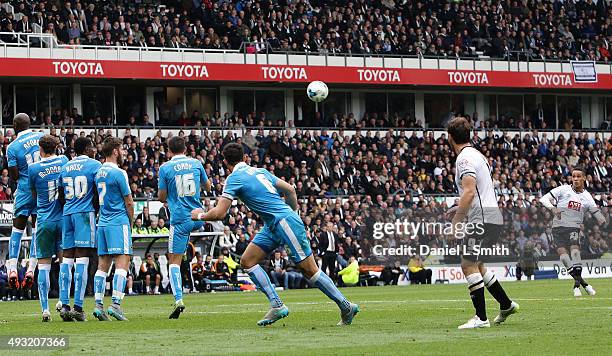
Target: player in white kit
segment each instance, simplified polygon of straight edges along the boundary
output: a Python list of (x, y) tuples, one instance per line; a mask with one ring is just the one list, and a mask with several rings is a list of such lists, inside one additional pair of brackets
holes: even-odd
[(552, 225), (553, 236), (557, 244), (557, 250), (560, 260), (574, 280), (574, 296), (578, 297), (582, 296), (581, 285), (589, 295), (596, 295), (596, 290), (581, 277), (582, 271), (580, 245), (581, 226), (584, 220), (585, 213), (591, 213), (600, 225), (606, 225), (606, 220), (589, 192), (585, 188), (586, 175), (582, 168), (577, 167), (572, 170), (572, 185), (566, 184), (553, 189), (539, 200), (543, 205), (554, 213)]
[[(500, 305), (500, 312), (494, 320), (495, 324), (501, 324), (511, 315), (518, 311), (519, 305), (508, 297), (505, 291), (491, 270), (487, 270), (484, 264), (487, 256), (481, 253), (481, 248), (491, 248), (503, 232), (503, 217), (497, 203), (497, 198), (494, 191), (490, 168), (486, 157), (470, 144), (472, 126), (464, 117), (457, 117), (449, 122), (447, 129), (449, 134), (449, 143), (457, 155), (456, 162), (456, 184), (460, 197), (452, 221), (455, 231), (461, 230), (460, 225), (466, 223), (465, 235), (462, 239), (462, 246), (461, 266), (467, 281), (471, 299), (474, 306), (476, 315), (458, 328), (462, 329), (483, 328), (490, 327), (490, 323), (487, 318), (484, 291), (485, 287)], [(467, 224), (478, 228), (468, 231)], [(461, 237), (455, 232), (455, 237)]]

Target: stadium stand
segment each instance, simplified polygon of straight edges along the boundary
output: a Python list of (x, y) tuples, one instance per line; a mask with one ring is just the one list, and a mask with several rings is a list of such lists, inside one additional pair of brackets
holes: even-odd
[[(32, 32), (37, 30), (55, 35), (59, 43), (107, 46), (221, 49), (242, 49), (249, 52), (307, 52), (333, 55), (341, 53), (374, 55), (397, 54), (414, 56), (512, 58), (536, 60), (565, 60), (584, 59), (607, 62), (612, 59), (609, 46), (612, 39), (611, 13), (604, 1), (524, 1), (508, 0), (489, 2), (383, 0), (331, 1), (229, 1), (217, 2), (206, 0), (187, 1), (137, 2), (123, 3), (90, 1), (28, 1), (12, 0), (14, 14), (2, 11), (2, 30), (6, 32)], [(17, 37), (7, 34), (1, 39), (5, 42), (15, 42)]]

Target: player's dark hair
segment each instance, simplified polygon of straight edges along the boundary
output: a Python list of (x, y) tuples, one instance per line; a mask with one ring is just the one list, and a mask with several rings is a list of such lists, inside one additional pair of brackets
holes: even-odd
[(39, 140), (39, 146), (40, 148), (45, 154), (50, 155), (55, 153), (58, 145), (59, 145), (59, 139), (53, 136), (47, 134), (47, 135), (42, 136)]
[(580, 171), (584, 176), (586, 175), (586, 171), (584, 167), (580, 165), (577, 165), (572, 168), (572, 174), (575, 171)]
[(13, 122), (13, 126), (16, 131), (18, 132), (29, 129), (30, 125), (30, 118), (27, 114), (23, 113), (18, 113), (18, 114), (14, 116)]
[(456, 117), (449, 122), (447, 128), (448, 133), (453, 139), (456, 144), (464, 144), (470, 142), (470, 134), (472, 127), (470, 123), (466, 118), (462, 117)]
[(168, 147), (170, 151), (174, 154), (181, 154), (185, 152), (186, 148), (186, 143), (184, 137), (178, 136), (172, 136), (168, 141)]
[(223, 149), (222, 153), (224, 157), (228, 164), (233, 165), (237, 164), (243, 160), (244, 152), (242, 145), (235, 143), (228, 143)]
[(86, 137), (80, 137), (75, 140), (74, 147), (75, 153), (78, 155), (84, 155), (89, 147), (93, 147), (93, 144), (90, 138)]
[(107, 137), (103, 143), (102, 150), (102, 154), (103, 154), (105, 158), (111, 157), (115, 149), (119, 149), (122, 145), (123, 144), (121, 139), (120, 138), (112, 137)]

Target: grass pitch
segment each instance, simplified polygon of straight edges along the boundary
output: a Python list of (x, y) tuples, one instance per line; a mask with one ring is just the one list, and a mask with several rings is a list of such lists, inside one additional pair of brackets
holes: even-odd
[[(350, 300), (360, 304), (361, 312), (350, 327), (336, 327), (339, 317), (338, 308), (316, 289), (286, 291), (279, 293), (290, 309), (290, 316), (269, 327), (258, 327), (256, 323), (268, 309), (268, 303), (261, 292), (198, 294), (185, 295), (186, 311), (179, 320), (168, 320), (172, 301), (171, 295), (126, 297), (123, 304), (129, 322), (99, 322), (90, 315), (94, 299), (85, 300), (90, 321), (83, 323), (64, 323), (54, 311), (52, 323), (40, 323), (40, 310), (38, 301), (0, 303), (0, 335), (69, 336), (69, 350), (46, 352), (52, 354), (144, 354), (148, 355), (225, 354), (287, 354), (298, 355), (347, 354), (480, 355), (485, 354), (514, 355), (561, 355), (565, 354), (608, 355), (612, 347), (612, 279), (591, 279), (598, 293), (595, 297), (574, 298), (569, 280), (515, 282), (504, 284), (509, 296), (521, 304), (520, 313), (510, 317), (505, 324), (487, 329), (457, 330), (457, 326), (473, 315), (473, 308), (465, 285), (429, 285), (347, 288), (342, 290)], [(497, 313), (497, 304), (487, 292), (488, 317), (491, 321)], [(7, 350), (0, 350), (0, 354), (8, 354)], [(50, 300), (53, 306), (57, 300)]]

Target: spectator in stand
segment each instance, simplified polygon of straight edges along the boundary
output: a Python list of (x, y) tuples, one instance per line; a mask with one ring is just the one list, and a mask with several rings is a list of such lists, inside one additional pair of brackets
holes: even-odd
[(239, 239), (236, 244), (234, 253), (235, 252), (237, 256), (242, 256), (242, 255), (246, 249), (249, 243), (246, 239), (246, 235), (240, 231), (239, 234)]
[(219, 245), (220, 249), (227, 248), (233, 251), (235, 250), (235, 247), (238, 240), (238, 238), (235, 233), (232, 232), (229, 226), (225, 226), (224, 228), (223, 235), (222, 234), (219, 240)]
[(203, 257), (199, 254), (197, 254), (197, 261), (192, 264), (192, 275), (196, 290), (201, 292), (205, 290), (206, 281), (203, 280), (206, 278), (206, 270), (204, 266)]
[(287, 263), (286, 259), (283, 259), (280, 250), (275, 250), (272, 258), (269, 262), (268, 268), (270, 272), (271, 280), (275, 286), (280, 287), (284, 287), (285, 289), (289, 289), (289, 277), (287, 273)]
[(151, 225), (147, 228), (147, 234), (152, 235), (160, 235), (162, 234), (162, 230), (158, 225), (158, 219), (154, 219), (151, 221)]
[[(170, 211), (167, 202), (164, 202), (161, 208), (159, 209), (158, 214), (158, 218), (163, 219), (164, 222), (169, 222), (171, 212)], [(160, 223), (159, 226), (162, 227), (166, 226), (165, 227), (169, 228), (169, 223), (163, 224)]]
[(148, 234), (148, 232), (147, 228), (143, 225), (142, 220), (143, 219), (137, 218), (134, 223), (134, 225), (132, 229), (132, 234), (140, 235), (144, 235)]
[[(140, 271), (140, 277), (144, 282), (147, 294), (160, 294), (159, 290), (161, 279), (161, 273), (158, 266), (155, 262), (151, 254), (147, 254), (145, 262), (142, 263)], [(155, 289), (151, 290), (151, 286), (154, 282), (154, 288)]]
[(230, 281), (231, 277), (231, 276), (228, 265), (224, 262), (225, 257), (221, 252), (213, 266), (213, 270), (216, 279), (220, 279), (228, 281)]
[(169, 228), (168, 228), (166, 223), (165, 223), (164, 219), (160, 218), (158, 218), (158, 226), (160, 230), (160, 234), (169, 234)]
[(303, 275), (291, 258), (289, 257), (286, 250), (282, 250), (281, 256), (286, 262), (286, 274), (288, 278), (288, 287), (292, 289), (297, 289), (301, 288), (302, 283), (303, 279)]
[(359, 265), (355, 257), (351, 256), (348, 261), (348, 265), (337, 273), (341, 276), (342, 283), (346, 286), (356, 286), (359, 282), (359, 277), (360, 273), (359, 269)]
[(421, 257), (417, 255), (412, 255), (408, 263), (409, 277), (411, 284), (431, 284), (432, 280), (432, 270), (424, 267)]
[(136, 218), (137, 220), (140, 219), (143, 227), (147, 228), (151, 226), (151, 217), (149, 211), (149, 209), (146, 205), (143, 209), (143, 210)]

